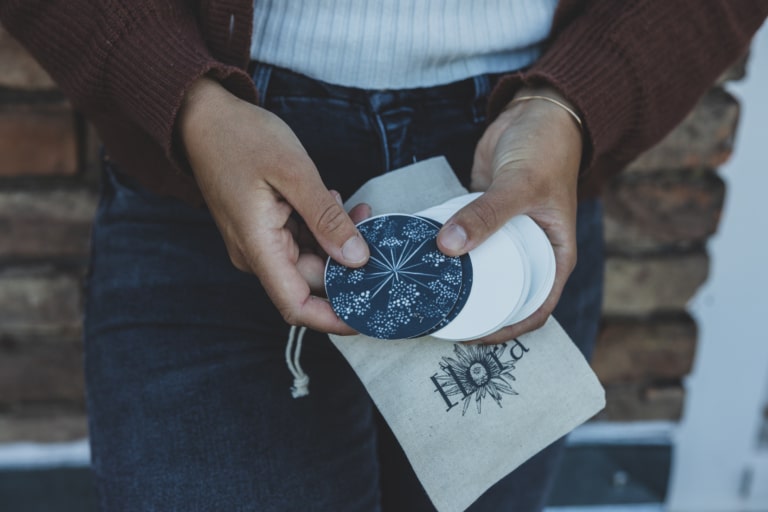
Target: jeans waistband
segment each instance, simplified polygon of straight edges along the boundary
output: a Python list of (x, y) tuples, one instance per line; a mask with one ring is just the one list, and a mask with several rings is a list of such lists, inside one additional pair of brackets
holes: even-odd
[(446, 84), (426, 87), (379, 90), (370, 90), (327, 83), (278, 66), (253, 61), (249, 67), (260, 98), (268, 96), (314, 97), (333, 98), (349, 102), (369, 104), (378, 103), (371, 98), (382, 98), (384, 103), (395, 102), (429, 102), (447, 100), (485, 100), (496, 83), (505, 73), (485, 74)]

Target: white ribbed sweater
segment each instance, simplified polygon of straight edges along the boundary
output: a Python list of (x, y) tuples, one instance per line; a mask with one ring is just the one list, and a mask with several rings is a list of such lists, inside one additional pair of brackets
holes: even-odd
[(286, 68), (326, 82), (369, 89), (407, 88), (444, 84), (479, 74), (511, 71), (528, 65), (538, 57), (541, 43), (550, 29), (557, 0), (255, 0), (254, 30), (251, 48), (252, 59)]

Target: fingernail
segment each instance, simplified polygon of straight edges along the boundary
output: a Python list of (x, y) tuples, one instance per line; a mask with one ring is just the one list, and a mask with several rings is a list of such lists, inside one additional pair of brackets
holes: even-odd
[(367, 250), (365, 242), (360, 235), (355, 235), (346, 241), (342, 248), (342, 257), (349, 263), (358, 263), (364, 261), (367, 255)]
[(343, 206), (343, 201), (340, 194), (338, 192), (334, 191), (331, 192), (334, 197), (336, 201), (339, 205)]
[(465, 245), (467, 241), (467, 236), (465, 230), (460, 226), (456, 224), (452, 224), (444, 229), (440, 236), (440, 241), (443, 247), (452, 252), (460, 251)]

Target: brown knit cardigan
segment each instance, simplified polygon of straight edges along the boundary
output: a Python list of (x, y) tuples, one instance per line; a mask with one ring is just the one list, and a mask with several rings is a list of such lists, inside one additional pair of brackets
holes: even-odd
[[(96, 126), (111, 157), (128, 173), (152, 190), (198, 204), (203, 200), (174, 137), (175, 120), (185, 91), (196, 78), (208, 74), (241, 98), (255, 103), (257, 94), (245, 69), (249, 56), (253, 0), (0, 0), (0, 19), (6, 28), (27, 46), (76, 105)], [(581, 196), (596, 194), (604, 181), (675, 126), (726, 67), (743, 54), (768, 12), (768, 0), (560, 0), (544, 55), (529, 70), (503, 78), (491, 95), (489, 107), (493, 117), (523, 84), (551, 84), (576, 105), (583, 118), (586, 136), (585, 174), (580, 189)]]

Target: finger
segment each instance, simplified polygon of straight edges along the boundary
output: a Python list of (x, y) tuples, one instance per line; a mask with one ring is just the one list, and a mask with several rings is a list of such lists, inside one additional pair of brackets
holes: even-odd
[[(316, 331), (326, 333), (346, 336), (356, 334), (357, 332), (339, 319), (332, 309), (330, 304), (326, 299), (312, 295), (310, 295), (307, 301), (302, 304), (300, 312), (294, 321), (290, 322), (291, 325), (305, 326)], [(333, 321), (324, 322), (326, 318), (335, 320)], [(323, 321), (315, 321), (315, 319), (323, 319)]]
[[(325, 296), (325, 291), (323, 278), (325, 267), (325, 262), (328, 256), (324, 251), (317, 243), (309, 230), (302, 224), (300, 227), (297, 240), (302, 252), (302, 256), (316, 256), (318, 260), (310, 260), (304, 261), (301, 257), (298, 264), (300, 273), (306, 278), (314, 295)], [(362, 203), (352, 208), (349, 214), (351, 219), (356, 223), (360, 222), (371, 216), (371, 209), (369, 205)]]
[[(371, 207), (366, 203), (360, 203), (352, 208), (348, 213), (353, 223), (357, 224), (370, 217), (372, 213)], [(315, 243), (316, 248), (315, 253), (323, 258), (327, 258), (328, 256), (322, 248)], [(339, 204), (343, 206), (343, 203), (340, 194), (334, 190), (329, 190)]]
[(285, 228), (292, 234), (294, 238), (298, 240), (299, 238), (300, 227), (300, 223), (294, 217), (289, 217), (285, 224)]
[(309, 283), (299, 270), (297, 265), (302, 258), (290, 233), (284, 229), (268, 229), (259, 231), (257, 235), (263, 242), (263, 246), (273, 248), (252, 256), (250, 263), (265, 290), (287, 323), (294, 325), (303, 325), (318, 331), (339, 334), (351, 334), (355, 332), (341, 321), (333, 311), (328, 302), (312, 295)]
[(282, 177), (287, 181), (280, 191), (288, 201), (300, 214), (319, 244), (331, 258), (346, 266), (355, 267), (361, 266), (367, 262), (369, 255), (369, 250), (367, 245), (343, 207), (330, 191), (326, 189), (317, 173), (300, 172), (293, 176)]
[(496, 344), (505, 342), (542, 327), (554, 310), (558, 303), (565, 285), (574, 267), (576, 258), (575, 251), (563, 246), (555, 246), (556, 264), (556, 274), (552, 289), (542, 306), (531, 315), (519, 322), (470, 343)]
[(228, 244), (225, 239), (225, 246), (231, 262), (234, 267), (238, 270), (242, 272), (249, 273), (253, 273), (253, 269), (251, 268), (247, 258), (243, 254), (238, 247), (233, 244)]
[(352, 208), (349, 212), (350, 217), (356, 225), (357, 224), (370, 217), (371, 217), (372, 213), (371, 207), (366, 203), (360, 203)]
[(496, 332), (473, 341), (467, 342), (467, 344), (497, 344), (504, 343), (525, 334), (536, 330), (544, 325), (554, 309), (559, 299), (561, 289), (560, 292), (551, 293), (543, 305), (530, 316), (519, 322), (503, 328)]
[[(272, 280), (277, 273), (268, 275), (262, 278), (262, 283), (270, 298), (286, 322), (291, 325), (305, 326), (317, 331), (344, 335), (353, 334), (355, 331), (341, 321), (326, 300), (312, 294), (308, 283), (295, 267), (290, 267), (293, 275), (286, 275), (283, 271), (281, 283), (276, 283)], [(299, 283), (302, 287), (294, 286)]]
[(516, 215), (524, 212), (526, 204), (531, 202), (531, 196), (520, 190), (515, 190), (515, 180), (501, 178), (495, 181), (484, 194), (461, 209), (446, 222), (438, 235), (438, 248), (447, 255), (458, 256), (466, 253), (478, 246), (499, 229), (511, 218)]
[[(492, 137), (487, 131), (481, 138), (475, 149), (471, 174), (470, 191), (475, 192), (479, 192), (486, 191), (492, 183), (493, 172), (491, 166), (493, 150), (488, 139)], [(494, 145), (497, 138), (493, 138)]]
[(506, 327), (494, 333), (469, 343), (471, 344), (498, 344), (506, 342), (542, 327), (551, 313), (554, 307), (546, 304), (529, 317), (515, 324)]
[(295, 237), (302, 252), (315, 252), (316, 254), (322, 251), (314, 236), (305, 224), (301, 222), (298, 227)]
[[(369, 204), (365, 203), (359, 203), (350, 209), (348, 213), (353, 223), (357, 224), (372, 216), (372, 210)], [(330, 189), (331, 193), (339, 204), (344, 207), (343, 201), (341, 195), (336, 190)]]
[[(309, 230), (302, 224), (300, 227), (297, 239), (299, 244), (301, 253), (297, 265), (298, 270), (308, 283), (313, 294), (325, 297), (324, 275), (326, 260), (328, 256), (316, 242)], [(361, 203), (353, 208), (349, 213), (352, 220), (357, 223), (370, 217), (371, 211), (370, 206), (364, 203)], [(330, 192), (335, 195), (335, 190)]]
[(325, 296), (324, 276), (325, 270), (325, 259), (313, 253), (302, 253), (299, 257), (296, 266), (299, 272), (309, 285), (311, 293), (318, 296)]

